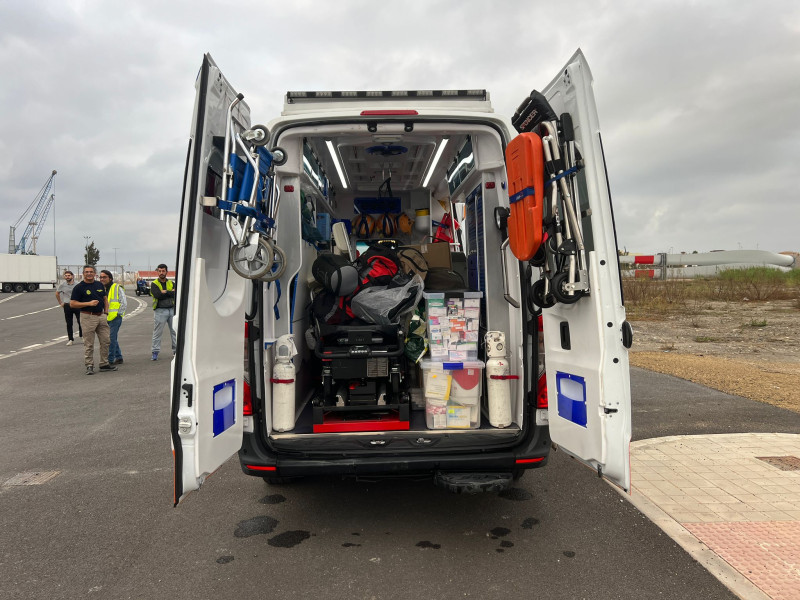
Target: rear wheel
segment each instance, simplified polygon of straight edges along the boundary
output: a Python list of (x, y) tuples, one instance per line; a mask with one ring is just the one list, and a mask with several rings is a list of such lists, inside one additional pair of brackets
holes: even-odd
[(2, 287), (3, 292), (9, 293), (13, 291), (13, 287), (11, 283), (4, 283)]
[(18, 284), (14, 284), (14, 291), (18, 293), (22, 293), (25, 289), (25, 286), (21, 283), (16, 283)]
[(37, 290), (38, 289), (38, 285), (34, 283), (30, 283), (28, 284), (27, 285), (27, 291), (29, 292), (33, 292)]

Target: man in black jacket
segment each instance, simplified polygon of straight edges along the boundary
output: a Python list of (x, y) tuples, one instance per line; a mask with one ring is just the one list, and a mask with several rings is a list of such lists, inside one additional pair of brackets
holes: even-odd
[(86, 375), (94, 375), (94, 338), (96, 334), (100, 342), (100, 371), (116, 371), (117, 367), (108, 363), (108, 357), (110, 342), (110, 331), (106, 316), (108, 312), (108, 301), (105, 286), (95, 279), (96, 273), (94, 266), (86, 265), (83, 269), (83, 281), (75, 285), (72, 291), (70, 302), (70, 308), (80, 311), (83, 334)]

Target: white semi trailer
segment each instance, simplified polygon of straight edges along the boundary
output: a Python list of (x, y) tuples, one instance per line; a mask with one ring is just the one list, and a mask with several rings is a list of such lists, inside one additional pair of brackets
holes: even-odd
[(0, 282), (3, 292), (20, 292), (27, 291), (31, 292), (40, 289), (40, 286), (54, 287), (57, 280), (57, 260), (55, 256), (48, 256), (13, 254), (0, 254)]

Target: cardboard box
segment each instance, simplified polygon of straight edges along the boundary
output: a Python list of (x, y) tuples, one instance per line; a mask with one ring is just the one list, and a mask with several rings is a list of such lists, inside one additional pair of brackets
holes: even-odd
[(450, 247), (448, 243), (429, 243), (405, 246), (418, 250), (424, 257), (429, 267), (442, 267), (450, 270), (452, 267), (451, 260)]

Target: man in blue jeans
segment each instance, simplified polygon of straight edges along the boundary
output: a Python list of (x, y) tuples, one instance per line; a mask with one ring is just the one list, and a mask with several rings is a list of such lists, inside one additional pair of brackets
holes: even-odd
[(108, 361), (111, 365), (123, 363), (123, 359), (118, 341), (118, 335), (127, 307), (127, 301), (124, 289), (120, 284), (114, 283), (112, 273), (107, 270), (101, 270), (99, 277), (101, 283), (105, 286), (108, 298), (109, 308), (107, 319), (110, 330), (110, 344), (108, 354)]
[(161, 339), (165, 325), (170, 329), (173, 355), (176, 349), (176, 334), (173, 328), (172, 320), (174, 316), (175, 298), (175, 283), (167, 279), (167, 265), (162, 263), (158, 265), (157, 270), (158, 278), (151, 283), (150, 293), (153, 298), (154, 318), (154, 327), (152, 341), (152, 353), (151, 360), (157, 360), (161, 344)]

